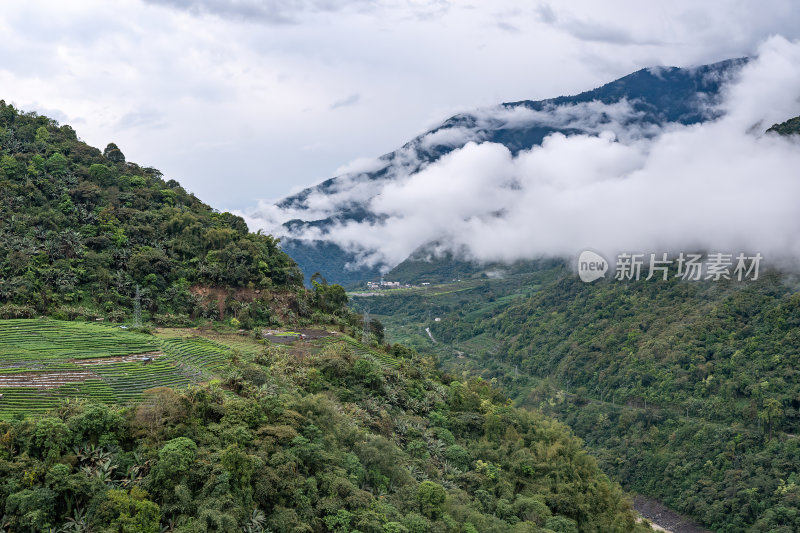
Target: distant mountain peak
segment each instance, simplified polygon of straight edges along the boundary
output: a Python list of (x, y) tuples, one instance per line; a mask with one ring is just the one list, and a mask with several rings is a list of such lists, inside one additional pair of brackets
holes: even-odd
[(536, 101), (523, 100), (454, 115), (437, 127), (414, 138), (397, 150), (379, 157), (372, 170), (337, 176), (279, 201), (269, 216), (264, 218), (269, 230), (282, 235), (284, 249), (294, 257), (306, 273), (320, 271), (329, 281), (351, 283), (378, 276), (381, 269), (396, 266), (371, 257), (368, 245), (353, 238), (348, 242), (331, 238), (331, 230), (351, 224), (379, 224), (390, 215), (374, 210), (373, 203), (386, 186), (405, 180), (471, 142), (502, 144), (514, 155), (540, 145), (550, 135), (600, 134), (608, 131), (624, 142), (656, 136), (669, 124), (688, 125), (700, 123), (720, 117), (721, 87), (735, 76), (750, 59), (740, 58), (691, 68), (661, 67), (644, 68), (595, 89), (578, 94)]

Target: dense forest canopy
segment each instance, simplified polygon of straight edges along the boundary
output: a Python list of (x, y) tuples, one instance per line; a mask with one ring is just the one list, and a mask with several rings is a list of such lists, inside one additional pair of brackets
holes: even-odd
[[(717, 531), (791, 532), (800, 529), (800, 491), (796, 474), (800, 466), (800, 379), (797, 370), (800, 359), (800, 287), (794, 274), (767, 270), (756, 282), (615, 281), (605, 280), (584, 284), (567, 265), (554, 265), (530, 274), (495, 280), (475, 280), (427, 290), (389, 293), (379, 298), (354, 297), (354, 306), (367, 307), (386, 324), (387, 339), (415, 344), (439, 355), (443, 368), (455, 374), (478, 375), (503, 387), (520, 405), (541, 410), (564, 421), (585, 440), (605, 471), (628, 488), (660, 500)], [(424, 333), (429, 326), (436, 345)]]
[(72, 318), (79, 316), (121, 320), (132, 313), (137, 285), (145, 314), (164, 317), (213, 316), (231, 307), (230, 302), (212, 306), (196, 287), (223, 287), (239, 289), (243, 308), (236, 311), (246, 319), (266, 320), (268, 312), (249, 291), (296, 288), (302, 284), (302, 274), (292, 259), (280, 250), (276, 238), (259, 233), (249, 233), (243, 218), (211, 209), (173, 180), (165, 181), (158, 170), (127, 162), (120, 148), (111, 142), (102, 152), (82, 142), (71, 127), (35, 113), (24, 113), (0, 100), (0, 317), (26, 317), (43, 314)]
[[(433, 371), (431, 362), (397, 345), (389, 352), (366, 351), (354, 341), (331, 341), (285, 348), (267, 345), (254, 352), (237, 338), (236, 345), (251, 352), (232, 351), (229, 370), (222, 380), (180, 391), (167, 388), (152, 389), (139, 404), (125, 407), (72, 401), (46, 416), (0, 422), (0, 507), (5, 513), (0, 530), (21, 533), (46, 531), (83, 532), (195, 532), (474, 533), (625, 533), (650, 530), (636, 521), (629, 502), (617, 485), (609, 481), (566, 427), (535, 412), (513, 408), (486, 381), (441, 381)], [(398, 356), (399, 366), (381, 363)]]
[[(304, 288), (302, 273), (271, 236), (250, 233), (241, 217), (215, 211), (155, 170), (127, 162), (120, 148), (112, 143), (103, 152), (80, 141), (70, 126), (0, 103), (0, 319), (48, 315), (63, 319), (127, 320), (138, 314), (148, 323), (194, 325), (204, 317), (229, 332), (229, 341), (208, 340), (229, 359), (211, 377), (178, 390), (166, 387), (153, 388), (125, 406), (94, 397), (65, 401), (42, 417), (16, 410), (0, 427), (0, 532), (193, 532), (475, 533), (480, 532), (585, 533), (646, 531), (619, 486), (609, 480), (566, 427), (538, 413), (514, 408), (497, 390), (482, 380), (457, 381), (437, 374), (433, 362), (400, 345), (383, 345), (383, 325), (374, 319), (365, 326), (364, 345), (346, 334), (357, 332), (359, 316), (345, 309), (348, 298), (343, 288), (312, 275), (311, 291)], [(281, 348), (264, 340), (259, 326), (289, 324), (339, 324), (328, 339)], [(196, 346), (202, 330), (186, 328), (167, 341), (172, 347)], [(43, 349), (36, 339), (21, 339), (29, 350)], [(24, 371), (35, 375), (37, 361), (28, 357)], [(13, 347), (3, 353), (5, 363), (14, 364)], [(74, 371), (75, 360), (57, 363)], [(193, 370), (175, 363), (175, 372)], [(103, 386), (96, 375), (91, 386)]]

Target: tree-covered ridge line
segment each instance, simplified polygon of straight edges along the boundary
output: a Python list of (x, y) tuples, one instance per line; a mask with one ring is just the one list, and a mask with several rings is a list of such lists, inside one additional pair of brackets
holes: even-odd
[[(209, 340), (220, 345), (235, 340), (230, 368), (219, 381), (178, 391), (166, 388), (152, 389), (138, 405), (112, 406), (77, 401), (63, 404), (46, 416), (0, 422), (0, 502), (5, 530), (23, 533), (45, 531), (142, 532), (172, 531), (424, 533), (525, 532), (548, 533), (647, 531), (646, 526), (635, 524), (630, 504), (619, 488), (608, 480), (565, 427), (537, 413), (511, 407), (501, 394), (481, 380), (442, 382), (432, 370), (432, 362), (401, 346), (360, 348), (358, 343), (324, 339), (283, 347), (257, 344), (251, 337), (214, 337)], [(399, 365), (387, 366), (373, 354), (401, 360)]]
[(771, 127), (766, 131), (770, 132), (774, 132), (783, 135), (795, 135), (800, 134), (800, 116), (788, 120), (782, 123), (776, 124)]
[[(254, 291), (295, 289), (302, 285), (302, 274), (291, 259), (279, 249), (277, 239), (260, 233), (249, 233), (243, 218), (227, 213), (219, 213), (197, 199), (173, 180), (165, 181), (158, 170), (128, 162), (118, 147), (112, 143), (103, 152), (80, 141), (72, 128), (35, 113), (23, 113), (0, 100), (0, 316), (8, 318), (53, 315), (65, 318), (96, 316), (119, 321), (129, 316), (133, 308), (136, 286), (140, 286), (140, 302), (147, 317), (159, 317), (166, 321), (180, 321), (199, 316), (217, 318), (221, 311), (235, 314), (242, 321), (268, 322), (271, 308)], [(196, 286), (226, 287), (251, 290), (247, 295), (223, 302), (209, 301), (192, 288)]]
[[(397, 150), (381, 156), (377, 168), (360, 172), (357, 181), (346, 175), (334, 177), (285, 198), (274, 205), (279, 209), (290, 209), (283, 224), (287, 237), (287, 249), (307, 273), (319, 271), (333, 282), (352, 287), (359, 282), (380, 278), (379, 265), (364, 266), (358, 253), (347, 250), (325, 235), (338, 224), (380, 223), (385, 215), (377, 211), (369, 200), (386, 184), (416, 172), (458, 150), (469, 142), (502, 144), (514, 155), (541, 145), (549, 136), (558, 133), (569, 136), (576, 134), (596, 135), (599, 131), (588, 125), (592, 120), (563, 120), (555, 110), (579, 109), (586, 105), (612, 106), (621, 104), (632, 111), (631, 116), (611, 118), (605, 111), (598, 118), (605, 128), (616, 129), (614, 123), (619, 120), (619, 128), (654, 132), (670, 124), (698, 124), (721, 116), (716, 104), (721, 103), (723, 83), (749, 62), (746, 57), (690, 68), (645, 68), (593, 89), (578, 94), (535, 101), (524, 100), (457, 114), (409, 141)], [(405, 260), (418, 263), (398, 270), (403, 275), (412, 274), (424, 261), (415, 261), (414, 254), (440, 256), (426, 253), (441, 247), (435, 242), (418, 242), (419, 249)], [(507, 112), (528, 116), (531, 110), (530, 120), (508, 121)], [(439, 142), (433, 140), (454, 132), (453, 141)], [(439, 276), (447, 269), (428, 273)], [(311, 207), (320, 205), (328, 206), (322, 210)], [(582, 111), (575, 116), (590, 116)]]
[(394, 338), (396, 324), (407, 313), (411, 320), (424, 320), (426, 307), (442, 320), (430, 325), (443, 366), (455, 374), (478, 375), (502, 385), (519, 403), (558, 417), (585, 440), (606, 471), (630, 489), (657, 498), (716, 531), (793, 531), (800, 527), (800, 492), (796, 478), (800, 445), (800, 379), (797, 374), (800, 321), (800, 295), (795, 277), (770, 271), (755, 283), (658, 281), (582, 283), (565, 265), (533, 274), (522, 287), (514, 280), (491, 282), (449, 298), (393, 295), (374, 300), (373, 312), (396, 317), (387, 323), (387, 337)]

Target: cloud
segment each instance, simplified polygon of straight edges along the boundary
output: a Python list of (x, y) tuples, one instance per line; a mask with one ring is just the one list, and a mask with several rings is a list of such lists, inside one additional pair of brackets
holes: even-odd
[(650, 41), (636, 39), (629, 29), (614, 23), (580, 19), (569, 13), (556, 13), (549, 4), (540, 4), (537, 8), (536, 12), (541, 21), (568, 33), (579, 40), (591, 42), (600, 42), (618, 45), (637, 44), (644, 44)]
[[(766, 0), (758, 3), (724, 0), (714, 4), (683, 0), (658, 4), (625, 0), (550, 2), (559, 23), (575, 19), (589, 25), (621, 30), (633, 39), (626, 45), (584, 40), (536, 15), (536, 4), (509, 0), (486, 2), (455, 2), (444, 0), (234, 0), (70, 1), (30, 0), (4, 3), (0, 23), (0, 97), (27, 110), (59, 109), (58, 121), (70, 123), (89, 144), (103, 147), (110, 139), (122, 145), (129, 160), (156, 167), (219, 209), (250, 208), (256, 198), (282, 198), (294, 187), (330, 178), (337, 167), (362, 155), (380, 156), (460, 110), (489, 106), (504, 101), (535, 100), (584, 91), (649, 65), (697, 65), (754, 53), (757, 43), (773, 33), (800, 38), (800, 14), (793, 0)], [(330, 110), (328, 105), (356, 92), (362, 96), (358, 104)], [(142, 110), (163, 112), (163, 119), (147, 122)]]
[(121, 129), (145, 127), (156, 128), (162, 128), (166, 127), (166, 121), (163, 113), (151, 110), (141, 110), (125, 114), (117, 123), (117, 127)]
[(686, 52), (702, 47), (720, 57), (733, 57), (753, 54), (758, 44), (770, 35), (782, 35), (788, 38), (800, 37), (797, 25), (797, 9), (792, 0), (772, 0), (768, 4), (744, 3), (734, 0), (721, 0), (713, 4), (679, 0), (661, 4), (655, 9), (652, 4), (640, 2), (626, 2), (614, 3), (577, 0), (569, 3), (542, 2), (534, 8), (534, 15), (538, 21), (581, 42), (598, 47), (604, 47), (605, 53), (597, 51), (601, 58), (607, 59), (610, 51), (637, 48), (643, 56), (651, 55), (650, 64), (658, 63), (658, 54), (652, 56), (652, 50), (663, 49)]
[[(291, 208), (284, 213), (279, 209), (264, 209), (264, 202), (250, 215), (255, 219), (262, 216), (263, 222), (258, 226), (280, 233), (280, 224), (292, 219), (317, 220), (333, 216), (356, 205), (362, 205), (374, 199), (385, 187), (404, 182), (417, 172), (424, 171), (429, 163), (429, 155), (440, 150), (448, 151), (471, 142), (484, 142), (491, 131), (532, 127), (582, 131), (595, 134), (607, 132), (622, 140), (632, 140), (644, 137), (652, 137), (663, 130), (654, 124), (635, 122), (642, 115), (625, 100), (612, 104), (590, 101), (567, 106), (547, 105), (541, 111), (521, 106), (514, 107), (494, 106), (457, 116), (454, 122), (418, 137), (391, 154), (374, 160), (359, 160), (337, 172), (340, 176), (334, 181), (327, 180), (301, 194), (283, 201), (284, 207), (291, 203)], [(381, 170), (379, 175), (370, 174)], [(304, 216), (302, 209), (308, 209)]]
[[(536, 112), (529, 110), (485, 110), (475, 115), (476, 126), (491, 124), (526, 124), (532, 121), (579, 125), (586, 133), (568, 136), (558, 133), (548, 136), (541, 145), (514, 155), (503, 145), (473, 140), (430, 164), (408, 161), (417, 153), (413, 145), (406, 148), (404, 161), (393, 162), (393, 179), (375, 181), (358, 174), (340, 182), (333, 194), (311, 193), (306, 203), (318, 217), (328, 216), (352, 201), (367, 205), (376, 218), (335, 224), (329, 230), (307, 229), (302, 237), (328, 239), (357, 254), (363, 264), (394, 266), (420, 247), (435, 242), (437, 249), (480, 261), (509, 261), (546, 256), (573, 256), (586, 247), (611, 255), (622, 251), (648, 253), (705, 250), (729, 253), (760, 252), (771, 262), (800, 260), (800, 218), (796, 209), (800, 191), (800, 140), (763, 133), (770, 125), (800, 114), (800, 45), (775, 36), (760, 47), (758, 57), (743, 68), (739, 77), (724, 88), (723, 117), (698, 125), (636, 130), (625, 126), (633, 111), (625, 101), (608, 107), (596, 102)], [(470, 130), (455, 128), (431, 134), (441, 140), (467, 140)], [(277, 221), (289, 215), (312, 220), (302, 208), (291, 213), (273, 210), (260, 219)], [(429, 134), (419, 143), (433, 143)]]
[(502, 30), (511, 33), (518, 33), (521, 31), (520, 28), (513, 24), (504, 20), (498, 20), (496, 23), (497, 27)]
[(333, 110), (338, 108), (350, 106), (357, 104), (360, 100), (360, 94), (354, 93), (342, 99), (336, 101), (332, 103), (329, 107), (329, 109)]
[(333, 173), (337, 176), (348, 174), (373, 172), (385, 167), (386, 167), (386, 163), (377, 158), (359, 157), (348, 163), (337, 168)]
[(478, 140), (481, 134), (473, 128), (455, 127), (449, 127), (436, 130), (423, 136), (420, 142), (420, 146), (424, 149), (428, 150), (440, 146), (454, 147), (463, 145), (470, 141)]
[(368, 7), (376, 2), (369, 0), (350, 0), (346, 2), (338, 2), (331, 0), (144, 0), (152, 4), (161, 5), (188, 12), (195, 15), (204, 15), (209, 14), (237, 20), (243, 20), (273, 24), (289, 24), (299, 22), (298, 17), (303, 14), (324, 11), (331, 12), (340, 10), (347, 7)]

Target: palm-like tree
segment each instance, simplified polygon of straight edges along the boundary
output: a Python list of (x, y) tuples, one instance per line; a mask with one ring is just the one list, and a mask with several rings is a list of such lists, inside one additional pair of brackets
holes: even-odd
[(92, 533), (93, 529), (88, 520), (85, 510), (79, 508), (75, 508), (71, 517), (67, 517), (64, 525), (56, 531), (59, 533)]
[(113, 450), (89, 444), (84, 446), (76, 446), (73, 448), (81, 466), (80, 469), (88, 476), (97, 478), (108, 486), (113, 486), (118, 483), (114, 478), (119, 465), (113, 464)]
[(69, 229), (63, 231), (59, 234), (60, 244), (60, 250), (64, 257), (71, 258), (77, 257), (81, 251), (82, 247), (82, 238), (79, 232)]
[(128, 487), (128, 486), (140, 483), (150, 470), (151, 460), (144, 457), (144, 455), (134, 451), (134, 464), (129, 467), (126, 473), (126, 475), (122, 482), (123, 486)]
[(268, 529), (264, 527), (267, 521), (266, 516), (260, 509), (254, 509), (251, 514), (246, 524), (242, 528), (243, 533), (268, 533)]

